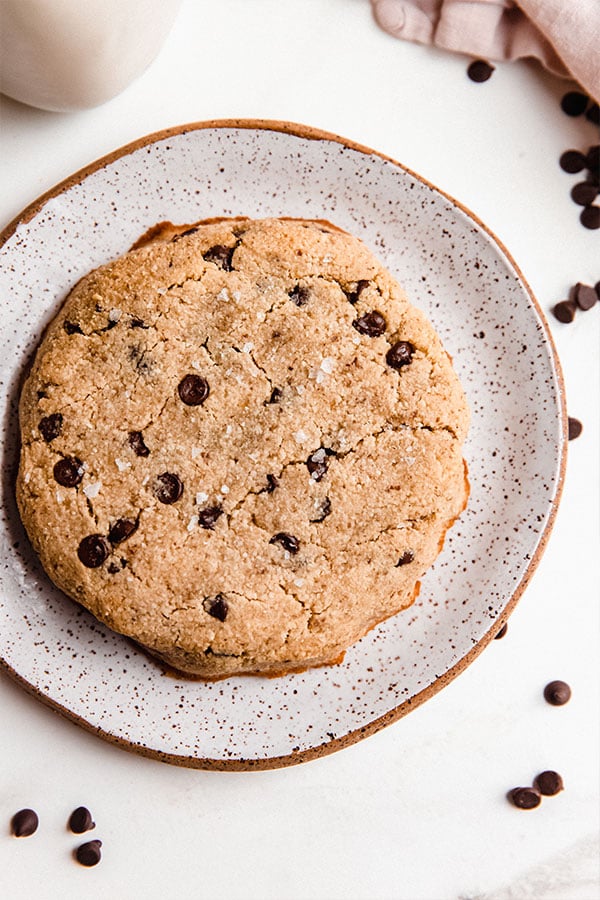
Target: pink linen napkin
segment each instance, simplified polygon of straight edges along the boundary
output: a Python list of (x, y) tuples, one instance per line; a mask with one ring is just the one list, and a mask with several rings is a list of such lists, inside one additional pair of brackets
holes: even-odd
[(597, 102), (600, 98), (600, 0), (506, 0), (371, 0), (375, 19), (382, 28), (397, 37), (490, 60), (512, 60), (527, 57), (537, 58), (550, 72), (576, 80)]

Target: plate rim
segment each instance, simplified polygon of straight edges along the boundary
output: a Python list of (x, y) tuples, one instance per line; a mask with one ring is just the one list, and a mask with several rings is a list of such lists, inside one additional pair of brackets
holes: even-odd
[(90, 175), (145, 146), (176, 136), (207, 129), (240, 129), (278, 132), (309, 140), (334, 142), (364, 155), (375, 156), (391, 164), (443, 197), (475, 223), (499, 249), (513, 268), (539, 318), (550, 353), (550, 358), (558, 388), (559, 409), (562, 429), (555, 494), (550, 502), (550, 512), (536, 547), (503, 611), (477, 643), (448, 670), (416, 694), (370, 722), (343, 735), (313, 747), (283, 755), (256, 759), (220, 759), (169, 753), (121, 737), (93, 724), (47, 695), (18, 672), (0, 655), (0, 668), (25, 691), (65, 718), (87, 731), (123, 749), (152, 759), (187, 768), (222, 771), (251, 771), (283, 768), (312, 760), (332, 753), (358, 742), (398, 720), (436, 694), (462, 672), (476, 659), (506, 622), (529, 583), (544, 552), (554, 525), (564, 486), (568, 439), (568, 425), (564, 377), (554, 341), (545, 315), (522, 271), (504, 244), (486, 224), (466, 206), (452, 196), (392, 157), (355, 141), (315, 127), (283, 120), (244, 118), (228, 118), (198, 121), (170, 127), (142, 136), (91, 162), (52, 187), (23, 209), (0, 233), (0, 249), (21, 225), (25, 225), (51, 200), (83, 181)]

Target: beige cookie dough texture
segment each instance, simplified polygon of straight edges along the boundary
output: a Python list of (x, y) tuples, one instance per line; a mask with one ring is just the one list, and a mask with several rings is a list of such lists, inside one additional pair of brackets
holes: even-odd
[[(79, 281), (44, 336), (21, 396), (22, 452), (16, 492), (23, 522), (48, 574), (58, 586), (113, 629), (131, 637), (178, 670), (211, 678), (241, 673), (278, 673), (339, 661), (345, 650), (376, 624), (413, 603), (420, 578), (438, 555), (446, 531), (465, 506), (468, 488), (461, 448), (469, 424), (465, 398), (446, 351), (425, 316), (409, 303), (397, 283), (359, 240), (326, 224), (298, 220), (236, 220), (208, 223), (185, 235), (190, 226), (157, 228), (150, 240)], [(97, 568), (88, 568), (78, 559), (78, 545), (88, 534), (106, 535), (120, 517), (138, 522), (137, 530)], [(206, 378), (211, 392), (203, 404), (189, 407), (181, 401), (177, 386), (187, 373)], [(55, 462), (68, 455), (82, 460), (83, 478), (75, 488), (61, 487), (52, 476)], [(184, 485), (180, 500), (168, 506), (155, 493), (157, 475), (174, 472)], [(386, 333), (375, 338), (358, 332), (352, 322), (373, 309), (385, 316)], [(415, 347), (411, 363), (397, 371), (385, 362), (388, 349), (400, 339)], [(328, 448), (327, 472), (319, 481), (312, 477), (305, 461), (318, 448)], [(41, 418), (61, 413), (61, 433), (48, 442), (39, 430)], [(215, 246), (233, 249), (232, 270), (202, 256)], [(212, 529), (201, 528), (197, 514), (210, 505), (224, 510)], [(206, 598), (225, 598), (225, 621), (207, 613)], [(150, 453), (136, 456), (127, 435), (139, 430)], [(282, 531), (297, 538), (295, 554), (271, 538)], [(299, 307), (289, 296), (299, 286), (308, 290), (308, 301)], [(269, 402), (275, 387), (281, 390), (279, 402)], [(349, 302), (363, 281), (357, 302)]]

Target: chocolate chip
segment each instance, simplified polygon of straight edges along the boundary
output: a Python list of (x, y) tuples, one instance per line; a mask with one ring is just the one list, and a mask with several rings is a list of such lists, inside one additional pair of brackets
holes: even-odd
[(494, 639), (497, 640), (504, 638), (507, 632), (508, 628), (508, 624), (504, 622), (504, 624), (501, 628), (496, 634)]
[(299, 549), (299, 540), (294, 536), (288, 533), (282, 532), (278, 532), (269, 541), (270, 544), (278, 543), (288, 552), (293, 555), (297, 553)]
[(588, 104), (588, 97), (582, 93), (573, 91), (567, 93), (562, 97), (560, 105), (562, 110), (569, 116), (576, 117), (583, 114)]
[(278, 485), (278, 481), (276, 477), (272, 474), (267, 474), (266, 478), (267, 480), (267, 485), (266, 492), (271, 493), (275, 490)]
[(588, 229), (593, 230), (600, 228), (600, 207), (592, 205), (583, 208), (580, 214), (580, 220), (581, 224)]
[(594, 288), (597, 295), (598, 299), (600, 299), (600, 281), (595, 284)]
[(133, 317), (130, 322), (130, 328), (147, 329), (150, 327), (145, 324), (143, 320), (137, 317)]
[(226, 599), (222, 593), (218, 593), (215, 597), (205, 598), (203, 602), (203, 608), (208, 614), (222, 622), (224, 622), (228, 613), (228, 604)]
[(212, 530), (219, 517), (224, 513), (220, 506), (213, 506), (211, 507), (207, 507), (199, 511), (198, 516), (199, 524), (202, 528)]
[(550, 705), (559, 706), (566, 704), (570, 700), (571, 694), (571, 690), (569, 685), (563, 681), (559, 680), (555, 680), (547, 684), (544, 690), (544, 698)]
[(83, 475), (83, 471), (82, 462), (76, 457), (69, 456), (61, 459), (54, 465), (53, 472), (55, 480), (61, 485), (65, 487), (75, 487), (81, 482)]
[(589, 182), (578, 182), (572, 189), (570, 194), (573, 201), (578, 205), (587, 206), (593, 203), (599, 191), (597, 186)]
[(102, 841), (98, 840), (93, 840), (80, 845), (75, 852), (75, 857), (80, 864), (87, 867), (91, 867), (97, 865), (101, 859), (101, 851)]
[(310, 519), (311, 523), (320, 523), (330, 514), (332, 506), (331, 502), (329, 497), (325, 497), (318, 505), (318, 511), (317, 515), (314, 519)]
[(581, 422), (577, 419), (572, 417), (568, 417), (568, 439), (569, 441), (577, 439), (581, 434), (583, 430), (583, 426)]
[(309, 455), (306, 461), (307, 467), (312, 479), (315, 481), (321, 481), (327, 472), (328, 466), (326, 448), (319, 448)]
[(586, 167), (586, 158), (584, 154), (576, 150), (568, 150), (563, 153), (559, 159), (559, 164), (562, 170), (570, 174), (574, 174), (583, 171)]
[(84, 334), (81, 328), (78, 324), (68, 321), (63, 322), (63, 327), (66, 333), (70, 335), (75, 334)]
[(567, 300), (569, 301), (562, 301), (555, 305), (552, 310), (553, 314), (558, 321), (562, 323), (567, 324), (573, 321), (575, 317), (576, 305), (573, 301)]
[(63, 417), (61, 413), (54, 413), (41, 419), (39, 423), (38, 427), (45, 441), (49, 443), (50, 442), (60, 435), (62, 429)]
[(227, 271), (233, 270), (232, 259), (235, 248), (230, 248), (223, 245), (216, 245), (206, 251), (203, 255), (204, 260), (213, 263)]
[(110, 542), (113, 544), (117, 544), (122, 542), (131, 536), (138, 529), (138, 522), (125, 518), (117, 520), (112, 526), (109, 531), (108, 537)]
[(395, 567), (400, 567), (413, 562), (414, 558), (414, 552), (410, 549), (403, 552), (398, 561), (395, 565)]
[(586, 165), (590, 172), (594, 172), (599, 169), (600, 163), (600, 145), (592, 145), (588, 150), (586, 158)]
[(597, 125), (600, 124), (600, 108), (598, 103), (593, 102), (588, 108), (585, 114), (586, 119)]
[(90, 811), (86, 808), (82, 806), (74, 810), (69, 818), (68, 827), (73, 833), (80, 834), (90, 830), (95, 827)]
[(511, 790), (508, 794), (508, 798), (513, 805), (521, 809), (531, 809), (539, 806), (541, 799), (540, 793), (536, 788), (530, 787), (518, 787)]
[(37, 814), (33, 809), (25, 808), (15, 813), (11, 820), (11, 828), (12, 834), (16, 837), (20, 837), (31, 836), (37, 830), (39, 823), (39, 819)]
[(345, 291), (347, 298), (352, 305), (356, 304), (363, 290), (365, 290), (370, 284), (369, 280), (361, 279), (356, 284), (355, 290), (351, 291)]
[(494, 67), (486, 61), (482, 60), (475, 60), (468, 66), (467, 73), (468, 76), (473, 82), (480, 83), (487, 81), (491, 76), (494, 70)]
[(358, 331), (370, 337), (375, 337), (380, 336), (385, 332), (387, 325), (385, 318), (379, 311), (374, 310), (354, 320), (351, 325)]
[(590, 309), (594, 306), (598, 299), (595, 288), (581, 283), (577, 283), (574, 288), (573, 293), (573, 298), (581, 310), (586, 311)]
[(98, 568), (105, 562), (110, 552), (110, 548), (104, 537), (100, 534), (93, 534), (83, 538), (79, 545), (77, 553), (80, 561), (88, 568)]
[(154, 489), (154, 493), (159, 502), (169, 505), (174, 503), (182, 497), (183, 489), (183, 484), (180, 479), (176, 474), (165, 472), (157, 477)]
[(288, 295), (291, 301), (299, 307), (301, 307), (307, 304), (311, 295), (311, 289), (305, 286), (297, 285)]
[(414, 347), (410, 342), (404, 341), (398, 341), (390, 347), (386, 355), (386, 362), (391, 367), (398, 370), (412, 362), (412, 355), (415, 351)]
[(147, 457), (150, 452), (144, 441), (142, 432), (138, 431), (130, 431), (128, 437), (129, 444), (137, 456), (143, 457)]
[(547, 770), (537, 775), (534, 781), (534, 786), (543, 796), (554, 796), (564, 789), (564, 785), (563, 780), (559, 773), (551, 770)]
[(196, 406), (204, 403), (209, 394), (210, 390), (207, 380), (196, 374), (187, 374), (180, 382), (178, 386), (178, 394), (183, 403), (190, 406)]
[(282, 397), (283, 393), (282, 389), (275, 387), (272, 391), (269, 400), (266, 402), (269, 404), (274, 404), (279, 403)]

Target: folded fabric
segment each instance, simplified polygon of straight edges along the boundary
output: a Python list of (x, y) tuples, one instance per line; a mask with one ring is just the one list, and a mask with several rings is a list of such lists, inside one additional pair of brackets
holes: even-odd
[(529, 57), (537, 58), (550, 72), (577, 81), (597, 102), (600, 98), (600, 0), (518, 0), (518, 4), (510, 0), (371, 0), (375, 19), (382, 28), (397, 37), (491, 60), (512, 60)]

